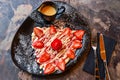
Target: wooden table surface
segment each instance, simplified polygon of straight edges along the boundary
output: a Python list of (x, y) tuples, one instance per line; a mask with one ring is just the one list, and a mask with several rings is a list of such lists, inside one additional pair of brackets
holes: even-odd
[[(44, 0), (0, 0), (0, 80), (94, 80), (94, 76), (91, 75), (83, 71), (82, 68), (86, 57), (82, 57), (84, 58), (80, 60), (79, 65), (76, 66), (76, 67), (69, 71), (69, 73), (59, 77), (54, 78), (44, 77), (37, 77), (27, 73), (17, 68), (12, 61), (10, 53), (11, 43), (16, 32), (20, 26), (31, 12), (37, 8), (43, 1)], [(110, 80), (120, 80), (120, 7), (120, 0), (57, 0), (59, 1), (63, 1), (69, 4), (74, 7), (85, 17), (86, 17), (90, 24), (90, 26), (93, 38), (97, 35), (94, 34), (98, 32), (105, 34), (104, 35), (114, 39), (117, 41), (117, 44), (111, 58), (110, 63), (108, 66), (109, 67), (110, 75), (112, 79)], [(53, 1), (55, 0), (50, 0)]]

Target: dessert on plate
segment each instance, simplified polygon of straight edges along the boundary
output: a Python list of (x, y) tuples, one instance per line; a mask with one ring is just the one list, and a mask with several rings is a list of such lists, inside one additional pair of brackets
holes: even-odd
[(48, 27), (34, 27), (32, 35), (32, 47), (35, 51), (34, 56), (35, 54), (35, 60), (39, 65), (40, 69), (42, 69), (45, 75), (46, 74), (50, 74), (55, 72), (56, 70), (65, 71), (66, 67), (66, 65), (69, 61), (74, 59), (76, 56), (76, 50), (82, 48), (82, 43), (83, 37), (85, 33), (85, 31), (83, 30), (73, 30), (68, 27), (56, 27), (55, 25), (51, 25)]

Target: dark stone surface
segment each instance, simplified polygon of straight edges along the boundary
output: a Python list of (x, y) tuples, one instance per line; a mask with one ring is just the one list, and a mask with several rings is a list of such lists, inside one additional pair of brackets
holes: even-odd
[[(18, 69), (13, 63), (11, 59), (10, 52), (10, 48), (12, 40), (16, 32), (20, 26), (31, 12), (37, 8), (43, 0), (0, 0), (0, 80), (47, 80), (45, 79), (50, 80), (94, 80), (94, 78), (93, 76), (89, 74), (84, 72), (82, 69), (86, 55), (85, 57), (84, 55), (82, 60), (80, 60), (80, 64), (75, 67), (73, 67), (73, 70), (67, 72), (69, 72), (70, 73), (63, 76), (52, 78), (46, 77), (39, 77), (31, 75), (23, 71)], [(112, 79), (113, 80), (120, 80), (120, 39), (120, 7), (120, 0), (79, 0), (60, 0), (58, 1), (63, 1), (70, 4), (77, 9), (80, 13), (86, 17), (90, 24), (90, 26), (92, 33), (93, 39), (96, 35), (95, 34), (96, 32), (100, 32), (107, 36), (116, 40), (117, 42), (117, 44), (113, 53), (109, 66), (110, 75)], [(55, 0), (51, 0), (53, 1)]]

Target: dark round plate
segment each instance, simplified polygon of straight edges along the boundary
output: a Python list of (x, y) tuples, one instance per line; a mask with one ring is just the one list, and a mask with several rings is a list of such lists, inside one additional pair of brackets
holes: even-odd
[[(50, 25), (44, 21), (41, 17), (41, 16), (37, 10), (34, 10), (31, 14), (31, 15), (27, 17), (27, 18), (20, 27), (15, 35), (15, 36), (12, 43), (11, 50), (11, 56), (13, 61), (16, 66), (25, 71), (32, 74), (36, 75), (45, 76), (43, 73), (43, 71), (39, 69), (39, 65), (37, 64), (35, 60), (35, 56), (33, 55), (34, 51), (34, 49), (32, 49), (31, 44), (31, 36), (34, 26), (43, 26)], [(82, 48), (77, 50), (76, 52), (76, 56), (74, 60), (70, 60), (67, 64), (66, 66), (66, 70), (65, 71), (67, 70), (76, 63), (77, 63), (77, 62), (81, 57), (84, 53), (88, 52), (90, 48), (90, 30), (88, 26), (88, 24), (85, 18), (78, 12), (77, 11), (76, 9), (69, 5), (63, 2), (57, 1), (53, 2), (59, 7), (64, 6), (66, 8), (65, 12), (61, 15), (57, 15), (56, 18), (57, 21), (61, 21), (65, 23), (65, 26), (69, 26), (72, 29), (81, 29), (85, 30), (85, 34), (83, 38), (83, 46)], [(52, 74), (58, 74), (62, 73), (61, 71), (57, 71)], [(52, 22), (55, 23), (56, 25), (56, 22)], [(42, 73), (39, 72), (42, 71)]]

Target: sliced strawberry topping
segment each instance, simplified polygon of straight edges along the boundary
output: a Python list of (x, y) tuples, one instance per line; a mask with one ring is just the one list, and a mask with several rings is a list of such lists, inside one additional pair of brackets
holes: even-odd
[(54, 25), (52, 25), (51, 24), (50, 29), (49, 31), (51, 35), (55, 34), (57, 32), (56, 29)]
[(31, 45), (35, 48), (39, 48), (40, 49), (44, 47), (44, 43), (41, 41), (36, 41)]
[(84, 30), (78, 30), (73, 33), (80, 41), (82, 39), (85, 32)]
[(67, 27), (67, 28), (64, 29), (63, 34), (70, 36), (71, 34), (71, 29)]
[(39, 57), (39, 63), (45, 62), (49, 60), (50, 58), (49, 52), (48, 54), (46, 51)]
[(74, 59), (75, 58), (75, 54), (73, 50), (72, 52), (71, 48), (70, 50), (68, 50), (66, 54), (67, 54), (67, 57), (71, 58), (69, 59)]
[(41, 38), (43, 35), (43, 31), (37, 27), (36, 26), (33, 30), (34, 34), (39, 38)]
[(56, 67), (52, 64), (54, 63), (48, 63), (45, 67), (44, 74), (50, 74), (54, 72), (55, 68)]
[(57, 61), (56, 60), (56, 65), (60, 70), (64, 71), (65, 69), (65, 60), (61, 58)]
[(62, 47), (62, 43), (60, 39), (56, 38), (51, 44), (51, 47), (55, 50), (60, 50)]
[(81, 41), (77, 40), (74, 40), (72, 44), (72, 48), (77, 49), (82, 47), (82, 45)]

